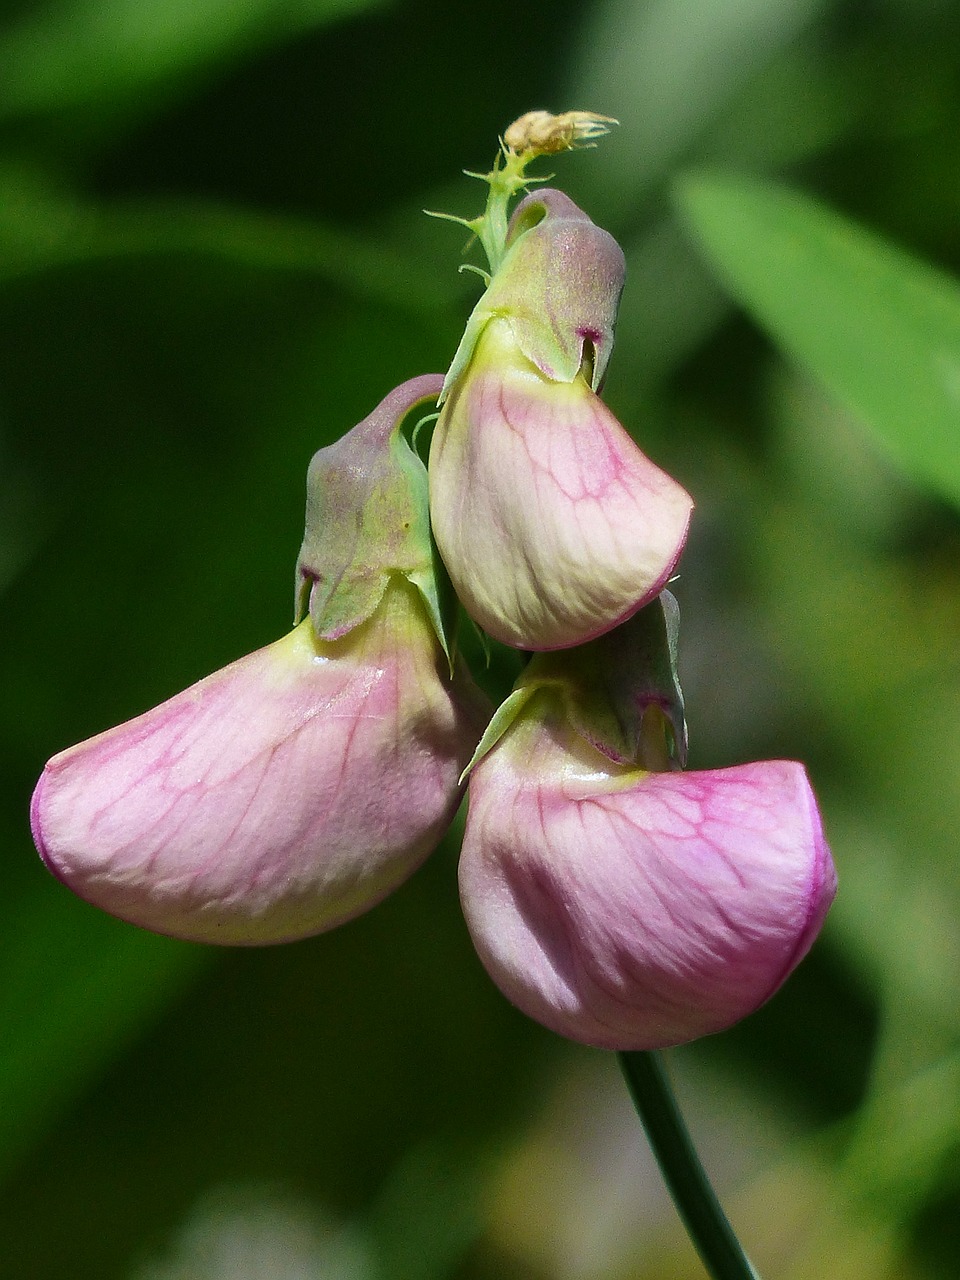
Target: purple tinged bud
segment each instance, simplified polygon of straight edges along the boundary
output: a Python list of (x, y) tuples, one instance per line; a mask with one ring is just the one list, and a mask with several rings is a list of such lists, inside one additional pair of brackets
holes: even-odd
[(613, 347), (615, 323), (625, 275), (624, 255), (613, 236), (593, 223), (563, 192), (545, 188), (528, 195), (516, 206), (508, 228), (506, 257), (470, 317), (463, 338), (444, 383), (444, 397), (467, 365), (482, 331), (492, 318), (506, 318), (519, 351), (550, 381), (571, 382), (586, 368), (586, 379), (594, 391), (601, 385)]
[[(299, 573), (314, 585), (310, 617), (281, 640), (226, 667), (147, 713), (56, 756), (48, 764), (33, 795), (32, 827), (38, 850), (51, 871), (81, 897), (130, 922), (187, 940), (229, 944), (264, 944), (293, 940), (326, 930), (368, 909), (407, 877), (436, 845), (455, 813), (462, 793), (460, 778), (490, 711), (464, 672), (452, 677), (439, 637), (430, 566), (424, 467), (399, 435), (399, 424), (408, 409), (426, 397), (435, 398), (440, 378), (416, 379), (393, 393), (375, 413), (311, 469), (314, 485)], [(329, 524), (330, 550), (327, 556), (317, 520)]]
[(297, 621), (308, 606), (317, 636), (335, 640), (371, 616), (383, 596), (391, 576), (400, 574), (419, 588), (440, 632), (429, 518), (427, 474), (424, 465), (402, 436), (400, 426), (405, 417), (418, 403), (435, 402), (443, 385), (440, 375), (425, 375), (407, 381), (389, 394), (368, 417), (333, 444), (316, 452), (308, 468), (305, 531), (297, 568)]
[(396, 572), (413, 582), (426, 581), (434, 573), (425, 467), (398, 431), (404, 416), (422, 401), (436, 401), (444, 380), (437, 374), (425, 374), (393, 389), (363, 421), (336, 442), (314, 454), (308, 469), (306, 526), (297, 566), (297, 617), (307, 602), (317, 635), (333, 641), (371, 616)]
[[(625, 275), (624, 255), (614, 237), (599, 227), (563, 193), (550, 189), (528, 194), (517, 206), (508, 229), (508, 258), (487, 295), (493, 314), (510, 316), (512, 328), (521, 351), (549, 380), (571, 382), (587, 364), (587, 379), (594, 391), (601, 386), (613, 347), (615, 323)], [(528, 283), (535, 279), (542, 282), (539, 296), (529, 294)]]
[(444, 385), (443, 403), (430, 454), (430, 508), (435, 538), (457, 594), (475, 622), (496, 639), (520, 649), (545, 650), (574, 646), (610, 630), (656, 596), (673, 571), (685, 541), (693, 501), (682, 487), (646, 458), (596, 393), (609, 359), (623, 275), (623, 255), (615, 241), (560, 192), (547, 190), (531, 194), (518, 205), (510, 225), (507, 255), (473, 313)]
[[(725, 1029), (767, 1001), (801, 960), (817, 935), (836, 890), (836, 876), (813, 794), (802, 765), (781, 759), (701, 772), (680, 773), (665, 746), (664, 729), (671, 710), (658, 699), (646, 698), (634, 760), (625, 763), (603, 748), (612, 719), (609, 706), (599, 705), (590, 728), (590, 690), (573, 671), (565, 685), (556, 670), (535, 657), (525, 686), (531, 691), (510, 725), (470, 774), (470, 807), (460, 864), (461, 899), (471, 935), (484, 965), (506, 996), (528, 1015), (568, 1038), (612, 1049), (635, 1050), (669, 1046)], [(606, 638), (589, 647), (598, 666), (607, 661)], [(640, 683), (619, 705), (632, 702)]]

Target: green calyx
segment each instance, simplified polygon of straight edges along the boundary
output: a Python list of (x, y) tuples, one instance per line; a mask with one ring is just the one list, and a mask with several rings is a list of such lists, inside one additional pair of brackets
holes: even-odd
[(671, 592), (663, 590), (657, 599), (610, 632), (578, 648), (535, 655), (523, 677), (544, 683), (562, 680), (566, 714), (575, 731), (614, 762), (651, 768), (682, 767), (686, 760), (687, 738), (683, 698), (677, 671), (679, 608)]
[(682, 768), (686, 761), (687, 736), (682, 693), (677, 673), (679, 609), (672, 593), (663, 590), (658, 598), (613, 631), (575, 648), (535, 654), (517, 682), (515, 688), (497, 710), (463, 775), (467, 776), (517, 720), (537, 693), (548, 692), (572, 729), (602, 755), (615, 763), (656, 771)]
[(515, 210), (509, 228), (506, 254), (471, 314), (462, 339), (444, 381), (441, 402), (469, 365), (484, 329), (494, 318), (508, 322), (518, 350), (548, 381), (571, 383), (581, 372), (594, 391), (600, 386), (613, 348), (615, 324), (625, 272), (624, 254), (612, 236), (597, 225), (561, 191), (547, 189), (527, 195)]
[(340, 638), (367, 620), (379, 605), (392, 577), (401, 576), (417, 589), (448, 662), (452, 656), (449, 587), (431, 538), (426, 467), (401, 430), (404, 418), (417, 405), (437, 397), (441, 382), (440, 376), (430, 375), (407, 382), (388, 395), (371, 415), (334, 444), (315, 453), (308, 471), (305, 531), (296, 569), (296, 621), (308, 610), (316, 634), (327, 641)]

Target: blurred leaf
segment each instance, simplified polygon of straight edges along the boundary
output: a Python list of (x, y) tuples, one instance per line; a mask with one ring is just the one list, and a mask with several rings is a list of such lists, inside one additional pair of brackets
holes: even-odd
[(622, 0), (592, 8), (588, 31), (577, 52), (570, 97), (618, 118), (624, 126), (603, 144), (604, 163), (591, 178), (607, 218), (626, 215), (641, 193), (646, 193), (677, 156), (688, 150), (750, 79), (779, 55), (829, 5), (825, 0)]
[[(960, 905), (960, 874), (955, 835), (960, 819), (960, 795), (955, 784), (960, 766), (960, 682), (956, 638), (960, 631), (960, 583), (955, 575), (956, 549), (949, 548), (944, 569), (870, 556), (850, 540), (840, 540), (824, 520), (759, 484), (747, 499), (750, 484), (745, 472), (740, 497), (753, 530), (751, 572), (758, 591), (757, 622), (811, 723), (827, 760), (833, 757), (833, 779), (826, 809), (828, 834), (837, 854), (841, 888), (826, 928), (845, 964), (873, 986), (884, 1005), (884, 1030), (874, 1063), (875, 1082), (898, 1081), (956, 1042), (960, 954), (956, 926)], [(811, 770), (817, 780), (830, 778), (822, 763)], [(846, 805), (835, 803), (845, 791)]]
[(402, 1275), (407, 1280), (445, 1280), (454, 1273), (480, 1235), (484, 1217), (482, 1202), (487, 1192), (486, 1170), (481, 1153), (461, 1139), (435, 1139), (408, 1149), (390, 1173), (364, 1225), (378, 1260), (378, 1274), (386, 1280)]
[(879, 1209), (881, 1220), (906, 1223), (941, 1182), (953, 1181), (943, 1167), (960, 1152), (960, 1055), (954, 1051), (904, 1081), (898, 1087), (881, 1090), (869, 1098), (857, 1117), (853, 1137), (841, 1163), (838, 1182), (843, 1189)]
[(691, 176), (679, 183), (678, 198), (682, 211), (729, 289), (785, 349), (824, 382), (841, 402), (870, 425), (903, 467), (960, 506), (960, 289), (956, 282), (811, 200), (776, 186), (749, 180)]
[(198, 254), (241, 266), (298, 271), (349, 289), (357, 297), (433, 317), (453, 303), (459, 291), (453, 275), (426, 270), (408, 255), (370, 239), (311, 220), (257, 212), (212, 202), (190, 201), (132, 201), (101, 206), (53, 191), (34, 175), (0, 167), (0, 282), (65, 264), (164, 254)]
[(20, 911), (7, 914), (0, 951), (0, 1027), (0, 1180), (6, 1180), (20, 1156), (59, 1109), (78, 1095), (135, 1036), (177, 997), (202, 966), (215, 959), (210, 950), (174, 942), (116, 922), (46, 884), (23, 900)]
[[(612, 363), (606, 390), (614, 402), (618, 395), (638, 395), (662, 382), (692, 350), (700, 345), (730, 309), (729, 301), (673, 220), (664, 219), (645, 228), (642, 234), (624, 243), (628, 281), (619, 312), (616, 358)], [(648, 415), (643, 415), (644, 443), (648, 448), (653, 428)]]
[(278, 42), (302, 31), (375, 7), (379, 0), (159, 0), (61, 0), (39, 6), (0, 36), (0, 119), (132, 97), (144, 89), (209, 65), (226, 62), (244, 50)]
[(816, 518), (827, 522), (829, 527), (864, 547), (888, 548), (912, 536), (912, 531), (928, 511), (927, 495), (912, 484), (875, 438), (855, 415), (848, 413), (822, 385), (794, 363), (778, 359), (765, 388), (768, 401), (772, 443), (792, 489)]
[[(709, 124), (699, 150), (714, 163), (727, 160), (756, 172), (798, 163), (837, 145), (860, 124), (868, 108), (868, 80), (863, 68), (852, 59), (841, 62), (825, 43), (819, 30), (814, 27), (813, 38), (793, 40), (742, 86), (725, 111)], [(765, 121), (762, 129), (755, 128), (757, 119)]]

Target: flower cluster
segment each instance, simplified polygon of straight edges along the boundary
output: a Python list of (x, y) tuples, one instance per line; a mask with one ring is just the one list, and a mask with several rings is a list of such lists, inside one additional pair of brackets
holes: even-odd
[[(449, 827), (469, 777), (469, 808), (460, 864), (462, 907), (477, 950), (492, 978), (515, 1005), (564, 1036), (614, 1049), (641, 1049), (678, 1043), (728, 1026), (769, 998), (811, 946), (833, 896), (836, 879), (811, 788), (799, 763), (772, 761), (686, 774), (686, 726), (676, 670), (677, 607), (665, 586), (682, 552), (693, 504), (685, 491), (642, 453), (600, 398), (623, 279), (623, 255), (613, 239), (556, 189), (525, 193), (528, 160), (597, 138), (609, 122), (589, 113), (534, 113), (511, 125), (492, 173), (486, 213), (469, 224), (486, 248), (492, 271), (447, 374), (415, 378), (390, 393), (370, 416), (310, 462), (305, 535), (297, 566), (298, 624), (292, 632), (141, 716), (56, 756), (48, 764), (32, 798), (33, 837), (48, 868), (80, 896), (124, 919), (183, 939), (243, 945), (289, 941), (328, 929), (373, 906), (420, 865)], [(455, 643), (448, 579), (465, 613), (488, 638), (531, 655), (513, 690), (495, 711), (475, 686)], [(406, 430), (411, 413), (440, 405), (426, 467)]]

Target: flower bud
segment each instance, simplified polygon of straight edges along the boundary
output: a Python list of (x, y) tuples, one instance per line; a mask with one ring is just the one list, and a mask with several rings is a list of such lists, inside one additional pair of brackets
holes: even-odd
[(516, 206), (507, 232), (507, 255), (468, 320), (464, 335), (444, 382), (442, 400), (467, 366), (481, 333), (491, 319), (506, 318), (519, 351), (550, 381), (571, 382), (582, 372), (593, 391), (601, 385), (613, 347), (615, 323), (625, 276), (624, 255), (613, 236), (592, 222), (563, 192), (545, 188), (526, 196)]
[[(636, 742), (637, 759), (623, 764), (603, 749), (610, 709), (600, 706), (591, 741), (583, 731), (589, 692), (573, 676), (567, 687), (557, 680), (556, 661), (541, 683), (536, 669), (527, 676), (530, 694), (511, 725), (471, 773), (469, 814), (460, 865), (461, 899), (473, 941), (493, 981), (521, 1010), (565, 1037), (610, 1049), (635, 1050), (669, 1046), (727, 1028), (766, 1001), (807, 953), (834, 897), (836, 878), (814, 797), (801, 764), (779, 760), (686, 774), (673, 768), (663, 747), (665, 713), (657, 701), (647, 700)], [(590, 647), (597, 665), (605, 660), (602, 641)]]
[[(332, 927), (371, 907), (409, 875), (435, 846), (455, 813), (461, 794), (459, 778), (484, 724), (484, 709), (467, 676), (452, 679), (436, 633), (432, 607), (416, 581), (430, 566), (410, 550), (428, 545), (424, 470), (398, 433), (404, 413), (439, 389), (439, 377), (406, 384), (312, 469), (312, 478), (326, 490), (307, 505), (313, 517), (322, 508), (331, 544), (325, 555), (321, 533), (309, 520), (300, 569), (313, 584), (312, 615), (280, 641), (235, 662), (146, 714), (62, 753), (49, 762), (33, 796), (32, 821), (35, 842), (47, 866), (78, 895), (124, 919), (176, 937), (213, 943), (262, 944), (297, 939)], [(372, 566), (366, 559), (363, 534), (382, 525), (387, 549)], [(398, 510), (408, 524), (392, 541), (385, 535)]]
[(613, 118), (586, 111), (574, 110), (557, 115), (543, 110), (533, 110), (522, 115), (505, 130), (503, 140), (506, 147), (518, 155), (533, 157), (561, 152), (583, 146), (595, 145), (595, 139), (602, 137), (609, 132), (609, 126), (620, 123)]
[(519, 204), (512, 220), (506, 257), (474, 311), (443, 387), (446, 398), (434, 435), (430, 459), (430, 503), (434, 534), (457, 593), (473, 619), (495, 638), (518, 648), (545, 650), (574, 646), (611, 629), (656, 595), (673, 570), (685, 540), (692, 504), (686, 492), (643, 454), (596, 394), (609, 358), (623, 273), (623, 256), (615, 241), (558, 191), (531, 194)]
[(402, 418), (420, 402), (436, 400), (442, 382), (437, 375), (423, 375), (395, 388), (368, 417), (335, 443), (316, 452), (308, 470), (305, 530), (297, 567), (297, 620), (308, 605), (315, 632), (324, 639), (337, 639), (372, 615), (392, 578), (400, 574), (417, 588), (446, 650), (446, 640), (437, 591), (433, 546), (430, 533), (426, 470), (399, 430)]

